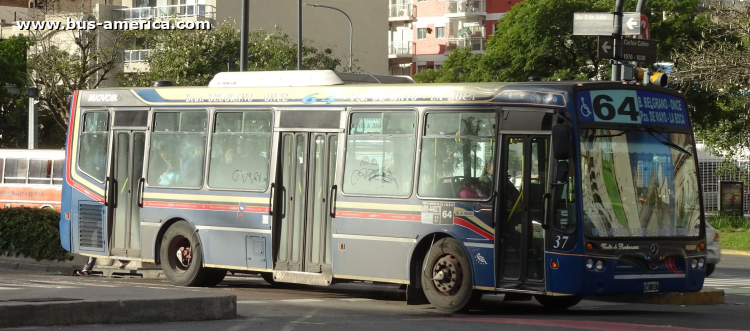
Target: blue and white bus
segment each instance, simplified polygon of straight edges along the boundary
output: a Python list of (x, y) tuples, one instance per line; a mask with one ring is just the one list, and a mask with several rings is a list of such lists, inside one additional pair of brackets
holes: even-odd
[(71, 108), (60, 227), (62, 246), (81, 255), (158, 263), (171, 283), (188, 286), (212, 286), (221, 282), (228, 270), (261, 274), (267, 281), (323, 285), (352, 280), (405, 284), (409, 304), (425, 298), (438, 309), (453, 312), (467, 309), (485, 293), (513, 293), (515, 299), (535, 298), (546, 307), (567, 308), (579, 302), (583, 296), (651, 292), (694, 292), (702, 289), (706, 265), (705, 227), (693, 134), (684, 98), (678, 91), (626, 82), (556, 82), (417, 84), (403, 78), (345, 74), (323, 71), (221, 73), (206, 87), (119, 88), (76, 91)]

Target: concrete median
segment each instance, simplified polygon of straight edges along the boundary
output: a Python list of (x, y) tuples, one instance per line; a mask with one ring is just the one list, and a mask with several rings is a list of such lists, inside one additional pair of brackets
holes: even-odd
[(232, 295), (199, 295), (201, 296), (181, 297), (163, 299), (103, 300), (98, 301), (90, 300), (57, 298), (65, 301), (51, 302), (55, 298), (48, 298), (46, 303), (36, 298), (36, 302), (4, 300), (0, 300), (0, 328), (9, 327), (65, 325), (100, 324), (144, 323), (186, 321), (232, 319), (236, 317), (236, 297)]
[(612, 302), (635, 303), (660, 304), (671, 305), (711, 305), (724, 304), (725, 294), (723, 290), (719, 289), (705, 289), (699, 292), (676, 293), (633, 294), (627, 295), (587, 297), (586, 299)]

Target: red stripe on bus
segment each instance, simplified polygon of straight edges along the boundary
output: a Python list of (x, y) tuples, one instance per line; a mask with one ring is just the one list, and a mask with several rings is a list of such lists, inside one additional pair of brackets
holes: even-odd
[[(161, 202), (147, 201), (143, 202), (144, 207), (163, 208), (189, 209), (200, 210), (209, 210), (224, 211), (239, 212), (239, 206), (235, 205), (221, 205), (209, 204), (187, 203)], [(246, 206), (243, 212), (260, 212), (267, 213), (270, 209), (267, 207), (260, 207)]]
[(492, 240), (494, 239), (494, 236), (490, 234), (473, 224), (461, 218), (455, 217), (454, 218), (454, 224), (456, 224), (464, 227), (469, 229), (486, 238)]
[(343, 211), (336, 211), (336, 217), (353, 218), (381, 219), (390, 220), (416, 221), (421, 221), (420, 215), (400, 214), (374, 213), (353, 212)]

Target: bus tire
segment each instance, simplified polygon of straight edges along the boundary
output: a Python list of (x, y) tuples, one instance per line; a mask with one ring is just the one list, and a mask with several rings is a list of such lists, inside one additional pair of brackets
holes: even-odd
[(204, 280), (202, 285), (205, 287), (214, 287), (223, 281), (227, 274), (227, 269), (206, 269), (208, 273)]
[(582, 296), (556, 296), (538, 295), (534, 295), (535, 299), (544, 306), (549, 309), (558, 310), (564, 310), (574, 306), (582, 300)]
[(706, 277), (710, 276), (714, 271), (715, 270), (716, 264), (707, 264), (706, 267)]
[[(162, 238), (162, 242), (160, 248), (160, 256), (162, 269), (167, 279), (173, 284), (181, 286), (203, 286), (204, 281), (210, 275), (210, 270), (203, 267), (202, 254), (200, 247), (198, 247), (196, 238), (192, 227), (186, 222), (180, 221), (169, 227)], [(183, 256), (182, 260), (177, 256)]]
[(261, 275), (261, 276), (268, 284), (273, 286), (277, 284), (274, 279), (273, 277), (273, 273), (271, 272), (264, 272), (259, 274)]
[(447, 312), (458, 312), (467, 310), (481, 298), (481, 292), (473, 290), (473, 279), (470, 261), (458, 241), (452, 238), (444, 238), (437, 241), (429, 251), (425, 259), (424, 269), (420, 269), (422, 286), (425, 295), (428, 301), (438, 309)]

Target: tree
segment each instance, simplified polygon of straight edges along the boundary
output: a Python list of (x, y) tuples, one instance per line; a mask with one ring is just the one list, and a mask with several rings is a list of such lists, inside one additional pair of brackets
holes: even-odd
[[(227, 70), (227, 62), (233, 71), (239, 68), (240, 34), (232, 25), (225, 22), (218, 29), (185, 33), (185, 31), (169, 30), (132, 31), (127, 38), (139, 38), (152, 47), (147, 62), (150, 70), (134, 74), (120, 74), (120, 85), (125, 86), (149, 86), (156, 80), (170, 80), (179, 85), (195, 86), (206, 85), (215, 74)], [(297, 65), (297, 54), (296, 45), (288, 35), (276, 31), (268, 33), (260, 28), (249, 33), (248, 54), (251, 54), (248, 63), (248, 70), (295, 70)], [(310, 46), (303, 46), (303, 65), (305, 69), (326, 69), (333, 70), (341, 65), (341, 60), (332, 56), (333, 51), (329, 48), (323, 49)]]
[(18, 148), (24, 146), (26, 142), (27, 123), (25, 98), (19, 95), (15, 95), (6, 90), (6, 86), (14, 87), (24, 90), (26, 83), (26, 54), (30, 40), (24, 37), (15, 36), (5, 40), (0, 40), (0, 148)]
[(737, 4), (732, 4), (716, 0), (706, 0), (702, 9), (705, 11), (698, 15), (695, 21), (700, 30), (699, 38), (684, 38), (679, 41), (685, 46), (674, 50), (674, 71), (675, 85), (683, 90), (691, 108), (691, 118), (698, 132), (698, 138), (705, 140), (709, 151), (718, 155), (724, 154), (728, 159), (734, 159), (750, 147), (750, 115), (748, 111), (750, 107), (750, 50), (747, 45), (750, 40), (750, 19), (747, 6)]

